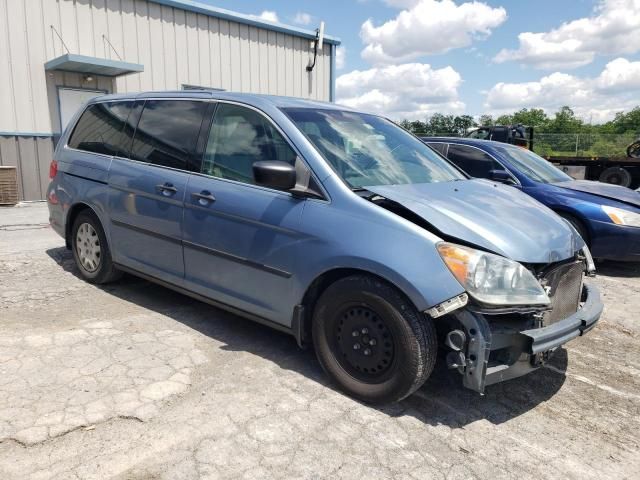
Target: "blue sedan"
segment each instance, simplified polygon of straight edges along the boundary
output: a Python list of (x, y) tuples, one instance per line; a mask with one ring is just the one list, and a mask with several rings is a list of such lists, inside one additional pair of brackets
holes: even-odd
[(512, 185), (531, 196), (556, 212), (571, 223), (590, 246), (593, 256), (597, 258), (626, 261), (640, 261), (640, 193), (627, 188), (593, 181), (575, 180), (533, 152), (516, 146), (492, 141), (465, 138), (423, 137), (423, 141), (472, 177), (484, 178)]

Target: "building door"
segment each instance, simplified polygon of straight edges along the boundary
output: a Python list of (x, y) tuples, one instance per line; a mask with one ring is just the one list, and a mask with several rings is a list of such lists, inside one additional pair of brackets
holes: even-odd
[(75, 114), (86, 102), (95, 97), (105, 94), (107, 92), (100, 90), (93, 90), (70, 88), (64, 88), (62, 87), (58, 89), (58, 94), (60, 111), (61, 133), (65, 130), (68, 124)]

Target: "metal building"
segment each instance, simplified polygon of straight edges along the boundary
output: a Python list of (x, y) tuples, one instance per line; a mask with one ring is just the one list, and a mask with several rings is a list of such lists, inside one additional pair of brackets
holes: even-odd
[(195, 88), (213, 88), (234, 91), (296, 96), (329, 101), (334, 100), (335, 58), (338, 39), (325, 35), (323, 48), (317, 51), (316, 67), (309, 73), (306, 67), (313, 62), (316, 32), (273, 23), (188, 0), (0, 0), (0, 166), (17, 166), (20, 198), (26, 200), (43, 199), (48, 181), (48, 168), (56, 141), (77, 108), (89, 98), (106, 93)]

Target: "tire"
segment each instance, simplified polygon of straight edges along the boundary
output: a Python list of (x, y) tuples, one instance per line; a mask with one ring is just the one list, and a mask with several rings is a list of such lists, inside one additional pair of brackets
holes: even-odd
[(90, 210), (83, 210), (76, 218), (72, 227), (71, 240), (72, 251), (76, 265), (81, 275), (86, 281), (96, 284), (105, 284), (116, 280), (122, 276), (122, 272), (117, 269), (113, 264), (110, 251), (103, 228), (96, 214)]
[(312, 326), (313, 343), (319, 362), (332, 381), (343, 391), (364, 402), (380, 404), (400, 401), (418, 389), (431, 374), (436, 360), (437, 348), (437, 333), (431, 319), (417, 311), (411, 302), (395, 288), (376, 278), (365, 275), (355, 275), (337, 281), (328, 287), (319, 298), (313, 315)]
[(620, 167), (609, 167), (603, 171), (599, 177), (599, 181), (604, 183), (608, 183), (618, 185), (625, 187), (629, 187), (632, 182), (632, 176), (630, 172), (624, 168)]
[(583, 223), (575, 217), (569, 214), (562, 212), (558, 212), (559, 216), (560, 216), (572, 225), (580, 235), (588, 246), (590, 245), (590, 239), (588, 231)]

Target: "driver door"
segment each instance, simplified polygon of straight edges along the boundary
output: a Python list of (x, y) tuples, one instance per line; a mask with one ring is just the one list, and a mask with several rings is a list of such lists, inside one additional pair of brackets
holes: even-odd
[(186, 287), (205, 296), (248, 312), (281, 323), (290, 321), (292, 312), (283, 310), (292, 303), (286, 297), (293, 294), (292, 284), (296, 281), (293, 274), (301, 242), (299, 227), (305, 200), (294, 197), (289, 193), (255, 185), (252, 168), (255, 161), (278, 160), (295, 165), (297, 155), (270, 120), (258, 111), (240, 105), (220, 103), (217, 108), (211, 128), (200, 173), (191, 175), (187, 187), (185, 202), (183, 236)]

